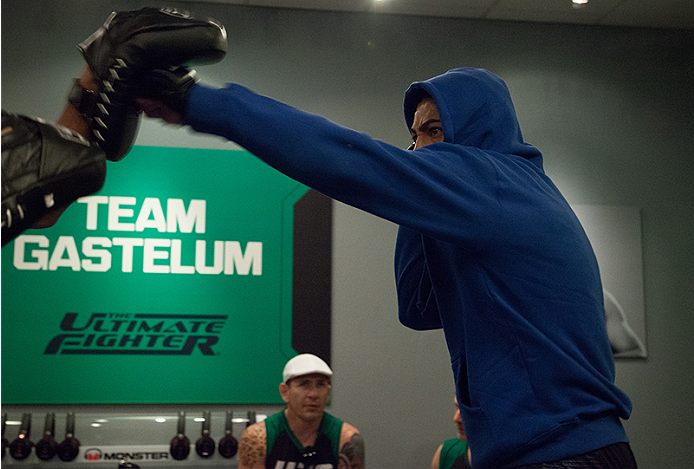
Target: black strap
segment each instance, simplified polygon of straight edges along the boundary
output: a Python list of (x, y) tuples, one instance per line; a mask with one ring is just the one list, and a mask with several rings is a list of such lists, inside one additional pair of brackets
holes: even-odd
[(68, 102), (78, 111), (81, 116), (89, 118), (93, 115), (92, 109), (94, 108), (97, 98), (95, 91), (88, 90), (82, 87), (78, 79), (76, 79), (68, 97)]

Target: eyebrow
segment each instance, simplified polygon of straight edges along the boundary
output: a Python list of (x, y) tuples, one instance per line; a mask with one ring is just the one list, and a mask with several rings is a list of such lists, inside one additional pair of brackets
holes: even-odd
[[(418, 129), (419, 130), (423, 129), (433, 123), (441, 123), (441, 121), (442, 120), (433, 118), (426, 121), (419, 126)], [(410, 128), (411, 133), (415, 133), (416, 131), (414, 127)]]

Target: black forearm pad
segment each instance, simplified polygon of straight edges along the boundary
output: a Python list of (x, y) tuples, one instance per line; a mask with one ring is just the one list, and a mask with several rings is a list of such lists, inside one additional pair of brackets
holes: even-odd
[(69, 129), (30, 117), (2, 112), (2, 247), (52, 211), (64, 208), (79, 198), (97, 192), (104, 184), (106, 172), (106, 161), (103, 153), (99, 148)]

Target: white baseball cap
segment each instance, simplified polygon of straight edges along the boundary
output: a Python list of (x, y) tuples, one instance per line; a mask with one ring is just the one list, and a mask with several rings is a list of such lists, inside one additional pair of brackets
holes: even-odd
[(320, 358), (312, 354), (300, 354), (288, 361), (283, 372), (283, 382), (286, 383), (293, 378), (298, 376), (316, 373), (325, 375), (329, 377), (333, 375), (333, 373), (329, 366)]

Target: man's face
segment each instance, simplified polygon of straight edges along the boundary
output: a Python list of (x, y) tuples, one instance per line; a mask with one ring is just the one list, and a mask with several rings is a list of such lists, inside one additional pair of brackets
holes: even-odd
[(425, 98), (419, 104), (414, 115), (413, 123), (410, 131), (415, 144), (414, 150), (434, 143), (443, 141), (444, 137), (441, 123), (439, 113), (433, 98)]
[(287, 383), (280, 383), (280, 392), (284, 401), (286, 402), (288, 411), (298, 417), (305, 420), (314, 420), (322, 418), (330, 393), (331, 387), (331, 382), (329, 377), (321, 374), (310, 374), (293, 378)]

